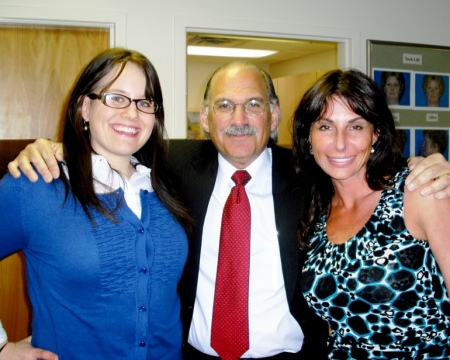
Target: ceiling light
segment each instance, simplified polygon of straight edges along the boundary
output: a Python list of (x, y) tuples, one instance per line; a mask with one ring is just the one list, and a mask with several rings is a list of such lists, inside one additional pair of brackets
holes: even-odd
[(233, 48), (218, 47), (200, 46), (188, 46), (187, 53), (188, 55), (209, 56), (232, 57), (254, 58), (258, 58), (268, 56), (273, 54), (278, 51), (260, 50), (251, 49)]

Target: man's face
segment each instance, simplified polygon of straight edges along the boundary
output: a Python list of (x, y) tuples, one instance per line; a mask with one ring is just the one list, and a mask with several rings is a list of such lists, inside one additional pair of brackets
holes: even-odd
[[(255, 116), (245, 113), (242, 104), (253, 99), (268, 103), (268, 90), (264, 79), (260, 73), (243, 67), (237, 66), (225, 69), (216, 75), (211, 85), (209, 108), (200, 108), (200, 119), (202, 127), (210, 136), (213, 143), (224, 158), (234, 166), (241, 169), (248, 167), (263, 151), (267, 145), (271, 132), (276, 129), (279, 119), (277, 105), (274, 105), (272, 113), (269, 105), (267, 104), (263, 113)], [(212, 108), (215, 102), (226, 100), (237, 105), (231, 115), (217, 115)], [(241, 131), (245, 127), (250, 128), (250, 131)]]

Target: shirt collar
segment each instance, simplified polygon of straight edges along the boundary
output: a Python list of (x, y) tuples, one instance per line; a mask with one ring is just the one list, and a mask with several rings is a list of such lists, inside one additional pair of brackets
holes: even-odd
[(131, 163), (136, 167), (136, 171), (129, 180), (112, 169), (104, 156), (96, 154), (91, 154), (92, 164), (92, 168), (94, 180), (94, 189), (97, 194), (105, 193), (109, 193), (121, 187), (126, 192), (134, 188), (138, 191), (141, 189), (153, 191), (150, 179), (150, 168), (138, 163), (137, 159), (133, 157), (131, 159)]
[[(272, 165), (272, 152), (270, 148), (265, 148), (263, 152), (246, 168), (241, 170), (246, 170), (250, 175), (252, 177), (248, 184), (249, 185), (256, 188), (256, 192), (263, 192), (264, 186), (268, 178), (271, 179)], [(218, 189), (222, 196), (228, 196), (231, 187), (235, 185), (231, 178), (235, 171), (240, 170), (231, 165), (219, 152), (218, 159), (219, 166), (217, 180)]]

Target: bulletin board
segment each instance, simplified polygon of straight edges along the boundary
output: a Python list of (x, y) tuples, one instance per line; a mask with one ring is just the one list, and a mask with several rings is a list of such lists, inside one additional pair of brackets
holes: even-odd
[[(439, 47), (433, 46), (368, 40), (367, 46), (368, 52), (368, 73), (374, 80), (385, 94), (394, 118), (398, 130), (405, 139), (404, 156), (421, 155), (427, 155), (426, 147), (431, 138), (439, 140), (439, 152), (449, 159), (450, 101), (450, 47)], [(395, 99), (398, 92), (402, 93)], [(394, 85), (398, 91), (394, 91)]]

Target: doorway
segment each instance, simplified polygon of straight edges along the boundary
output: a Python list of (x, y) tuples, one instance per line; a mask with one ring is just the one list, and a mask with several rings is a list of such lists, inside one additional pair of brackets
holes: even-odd
[(270, 55), (258, 58), (239, 58), (235, 57), (187, 55), (186, 59), (187, 75), (187, 138), (194, 139), (199, 139), (207, 137), (202, 131), (198, 122), (198, 110), (203, 98), (203, 92), (210, 76), (215, 69), (225, 63), (237, 60), (242, 60), (251, 62), (267, 71), (272, 78), (282, 107), (282, 118), (279, 126), (278, 139), (278, 144), (290, 148), (292, 144), (291, 124), (293, 111), (304, 93), (323, 73), (338, 67), (338, 43), (329, 41), (304, 40), (292, 39), (218, 34), (195, 32), (186, 32), (186, 46), (193, 46), (241, 49), (266, 50), (275, 51)]

